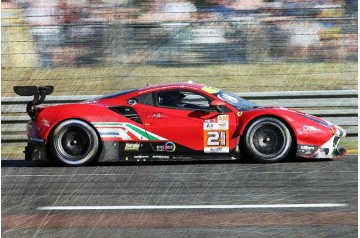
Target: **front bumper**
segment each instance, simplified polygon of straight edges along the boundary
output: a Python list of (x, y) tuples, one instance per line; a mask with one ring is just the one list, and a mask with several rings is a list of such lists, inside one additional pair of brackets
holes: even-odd
[(326, 142), (322, 145), (321, 146), (307, 145), (298, 145), (297, 152), (297, 156), (300, 157), (308, 158), (323, 159), (333, 159), (340, 158), (344, 157), (347, 153), (346, 149), (344, 148), (339, 148), (338, 145), (340, 141), (341, 138), (346, 136), (346, 131), (342, 128), (338, 126), (334, 126), (332, 129), (333, 133), (333, 136)]

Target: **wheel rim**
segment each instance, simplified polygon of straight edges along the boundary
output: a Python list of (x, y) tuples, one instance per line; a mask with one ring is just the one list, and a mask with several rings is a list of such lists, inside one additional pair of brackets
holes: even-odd
[(277, 125), (273, 123), (262, 123), (256, 127), (251, 136), (253, 145), (257, 152), (263, 156), (268, 158), (272, 158), (277, 155), (282, 153), (284, 149), (286, 144), (285, 133), (282, 128)]
[(60, 144), (61, 142), (60, 150), (61, 154), (62, 154), (70, 159), (75, 160), (77, 160), (83, 158), (89, 152), (90, 148), (90, 136), (84, 129), (77, 127), (69, 127), (60, 137)]
[(71, 119), (72, 120), (67, 120), (57, 125), (55, 129), (52, 133), (49, 142), (49, 147), (53, 155), (61, 162), (66, 165), (75, 166), (84, 165), (91, 162), (97, 155), (99, 148), (99, 138), (95, 130), (87, 123), (81, 120)]

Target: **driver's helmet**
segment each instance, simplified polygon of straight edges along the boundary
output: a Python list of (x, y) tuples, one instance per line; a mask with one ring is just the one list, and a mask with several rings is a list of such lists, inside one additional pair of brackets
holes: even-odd
[(174, 106), (178, 106), (178, 104), (181, 104), (181, 100), (186, 96), (184, 94), (178, 91), (166, 91), (168, 92), (163, 92), (159, 93), (159, 102), (161, 105)]

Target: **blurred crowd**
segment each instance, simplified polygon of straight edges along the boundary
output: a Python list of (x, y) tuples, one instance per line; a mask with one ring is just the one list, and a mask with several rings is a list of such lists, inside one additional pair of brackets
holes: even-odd
[(357, 61), (358, 23), (358, 0), (173, 0), (2, 0), (2, 67), (36, 67), (49, 68), (63, 66), (98, 65), (110, 66), (124, 64), (184, 65), (203, 64), (242, 63), (290, 61), (320, 62), (346, 60)]

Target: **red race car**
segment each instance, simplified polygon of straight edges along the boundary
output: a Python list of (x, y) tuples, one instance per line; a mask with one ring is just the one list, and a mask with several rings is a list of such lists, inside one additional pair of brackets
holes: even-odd
[(246, 156), (258, 162), (279, 162), (289, 155), (307, 158), (337, 158), (346, 155), (346, 149), (337, 148), (340, 138), (345, 136), (346, 132), (340, 127), (320, 118), (297, 111), (283, 108), (258, 106), (235, 95), (222, 90), (193, 83), (176, 83), (150, 86), (108, 95), (83, 102), (51, 106), (42, 106), (46, 96), (52, 93), (54, 87), (18, 86), (14, 87), (15, 92), (22, 96), (34, 95), (34, 100), (27, 105), (27, 111), (31, 119), (28, 124), (28, 145), (25, 149), (25, 157), (30, 160), (55, 158), (66, 165), (73, 166), (85, 165), (93, 161), (105, 162), (120, 161), (162, 161), (227, 159), (232, 160)]

